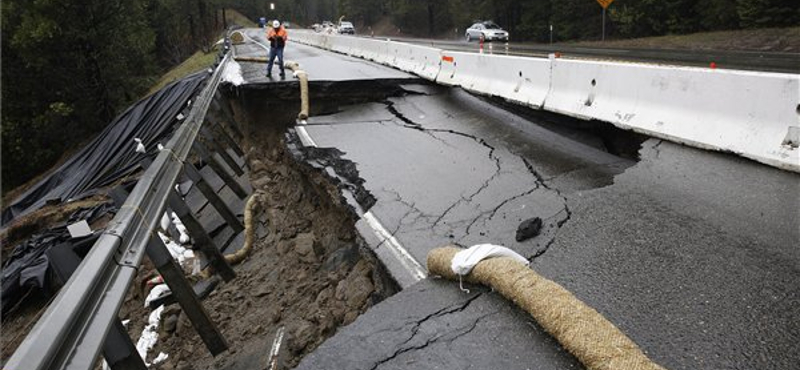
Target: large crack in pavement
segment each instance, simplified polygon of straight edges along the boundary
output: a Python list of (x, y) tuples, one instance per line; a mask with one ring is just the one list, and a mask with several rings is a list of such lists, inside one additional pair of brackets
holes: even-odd
[[(436, 211), (422, 211), (416, 203), (404, 200), (402, 195), (393, 189), (383, 188), (383, 192), (393, 198), (383, 200), (406, 208), (396, 221), (387, 226), (389, 237), (383, 237), (375, 248), (379, 248), (392, 238), (406, 232), (430, 232), (445, 236), (453, 243), (462, 246), (471, 239), (480, 239), (490, 234), (490, 230), (498, 215), (507, 216), (503, 208), (524, 200), (533, 194), (535, 199), (541, 199), (534, 193), (538, 190), (546, 191), (540, 195), (545, 199), (549, 197), (546, 192), (552, 192), (553, 201), (547, 214), (539, 216), (547, 223), (540, 239), (534, 239), (533, 245), (523, 246), (521, 252), (531, 261), (547, 252), (554, 242), (559, 229), (565, 225), (572, 216), (565, 195), (550, 182), (555, 178), (546, 178), (525, 157), (496, 147), (481, 136), (452, 127), (429, 127), (409, 116), (404, 107), (403, 102), (393, 98), (405, 99), (406, 95), (426, 95), (400, 88), (393, 94), (380, 96), (375, 102), (382, 104), (389, 114), (378, 121), (380, 125), (390, 125), (422, 133), (446, 147), (458, 150), (455, 143), (447, 136), (456, 136), (470, 140), (486, 150), (485, 154), (491, 162), (491, 167), (487, 167), (482, 182), (474, 184), (460, 193), (454, 194), (452, 199), (440, 205)], [(330, 165), (330, 157), (341, 166), (346, 164), (344, 171), (334, 167), (335, 172), (345, 172), (345, 181), (339, 182), (339, 186), (355, 192), (357, 200), (366, 211), (375, 203), (373, 196), (364, 188), (364, 180), (360, 178), (352, 162), (339, 164), (342, 152), (329, 153), (330, 149), (318, 149), (326, 153), (306, 153), (312, 157), (323, 157), (322, 166)], [(522, 174), (522, 163), (533, 178), (532, 183), (509, 191), (514, 191), (507, 197), (496, 192), (497, 186), (503, 186), (506, 176), (517, 172)], [(452, 114), (445, 112), (445, 116), (452, 121), (458, 120)], [(488, 199), (484, 193), (494, 194), (497, 199)], [(465, 215), (463, 210), (471, 207), (476, 208)], [(420, 118), (424, 118), (424, 112), (420, 112)], [(327, 125), (317, 121), (317, 125)], [(370, 119), (363, 122), (375, 122)], [(452, 217), (453, 213), (461, 216)]]
[(423, 349), (445, 338), (450, 342), (473, 331), (477, 326), (479, 322), (489, 316), (496, 314), (496, 312), (492, 312), (478, 317), (467, 325), (443, 333), (439, 333), (426, 337), (422, 343), (409, 345), (418, 335), (422, 326), (432, 320), (443, 317), (448, 315), (460, 313), (467, 309), (473, 302), (483, 295), (482, 292), (476, 294), (465, 301), (449, 306), (443, 308), (422, 318), (416, 320), (412, 322), (407, 322), (405, 326), (412, 324), (409, 337), (401, 343), (397, 345), (397, 349), (390, 355), (376, 362), (370, 369), (374, 370), (403, 354)]
[(478, 195), (489, 187), (492, 182), (500, 176), (502, 169), (500, 157), (495, 155), (496, 148), (488, 143), (482, 138), (462, 132), (446, 129), (437, 129), (427, 128), (407, 117), (398, 111), (391, 99), (384, 102), (387, 106), (388, 111), (404, 123), (399, 126), (416, 130), (427, 134), (445, 145), (452, 146), (444, 140), (435, 135), (437, 133), (443, 133), (461, 136), (472, 140), (488, 149), (488, 157), (494, 162), (495, 168), (494, 173), (483, 182), (475, 191), (468, 195), (461, 195), (458, 200), (446, 208), (433, 222), (430, 227), (432, 229), (439, 225), (442, 221), (453, 209), (462, 204), (470, 202)]
[[(394, 101), (388, 99), (383, 101), (387, 108), (400, 122), (393, 122), (401, 127), (423, 132), (447, 146), (452, 147), (447, 141), (436, 135), (441, 133), (455, 135), (468, 138), (488, 149), (488, 156), (494, 163), (496, 171), (489, 177), (473, 192), (468, 195), (462, 195), (433, 220), (433, 222), (428, 228), (432, 229), (438, 226), (448, 215), (454, 209), (460, 205), (470, 202), (489, 187), (502, 173), (501, 158), (495, 154), (496, 148), (484, 139), (475, 135), (450, 129), (428, 128), (408, 117), (398, 110)], [(497, 214), (502, 207), (518, 199), (531, 194), (537, 190), (543, 188), (556, 193), (562, 202), (563, 208), (558, 212), (544, 219), (556, 217), (564, 212), (567, 216), (555, 222), (557, 230), (565, 225), (571, 217), (572, 213), (569, 207), (567, 199), (558, 188), (552, 187), (547, 183), (549, 179), (545, 179), (527, 159), (521, 156), (516, 156), (521, 159), (530, 174), (534, 177), (536, 186), (521, 193), (516, 194), (499, 202), (491, 209), (481, 212), (466, 224), (465, 233), (456, 242), (459, 246), (465, 238), (470, 236), (473, 226), (482, 219), (484, 226)], [(555, 241), (555, 235), (542, 248), (529, 257), (530, 262), (543, 255)], [(402, 219), (392, 233), (393, 237), (399, 231), (403, 224)]]
[(390, 236), (382, 239), (375, 248), (376, 250), (386, 243), (390, 239), (396, 236), (396, 235), (405, 224), (404, 221), (410, 216), (415, 213), (417, 213), (417, 215), (411, 223), (415, 224), (422, 218), (430, 217), (416, 207), (416, 203), (410, 203), (402, 199), (402, 197), (399, 192), (383, 187), (381, 191), (385, 193), (393, 195), (395, 197), (390, 201), (398, 203), (404, 206), (408, 209), (400, 218), (395, 228), (390, 232)]
[(494, 218), (494, 217), (501, 208), (507, 204), (515, 200), (531, 194), (535, 191), (539, 189), (539, 185), (522, 193), (513, 196), (502, 201), (493, 208), (493, 209), (482, 212), (475, 217), (467, 226), (465, 231), (465, 235), (460, 238), (456, 244), (460, 244), (461, 240), (465, 238), (470, 235), (472, 227), (482, 218), (483, 218), (484, 227), (488, 221)]
[[(522, 158), (523, 162), (530, 173), (537, 179), (537, 183), (541, 185), (544, 188), (555, 192), (561, 199), (563, 203), (563, 209), (550, 217), (555, 217), (564, 212), (566, 212), (566, 217), (556, 222), (556, 227), (560, 229), (572, 218), (572, 211), (570, 210), (567, 198), (562, 193), (560, 189), (551, 187), (547, 184), (547, 180), (543, 177), (527, 159)], [(528, 259), (532, 262), (532, 261), (546, 253), (555, 241), (556, 237), (554, 236), (545, 246)]]

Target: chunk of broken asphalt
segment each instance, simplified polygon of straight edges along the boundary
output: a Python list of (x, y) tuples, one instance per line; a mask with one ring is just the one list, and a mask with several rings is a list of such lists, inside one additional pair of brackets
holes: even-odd
[(518, 227), (515, 238), (517, 242), (521, 242), (528, 239), (536, 236), (540, 233), (542, 226), (542, 220), (538, 217), (533, 217), (535, 218), (528, 219), (522, 222)]

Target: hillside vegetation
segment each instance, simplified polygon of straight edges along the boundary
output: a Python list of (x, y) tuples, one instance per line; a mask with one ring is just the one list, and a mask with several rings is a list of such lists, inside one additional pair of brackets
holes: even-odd
[(225, 24), (254, 24), (235, 11), (224, 11), (213, 8), (204, 1), (190, 2), (171, 0), (100, 1), (90, 0), (83, 5), (49, 0), (37, 1), (8, 0), (2, 3), (2, 191), (5, 196), (10, 190), (32, 180), (101, 130), (119, 113), (136, 100), (176, 79), (212, 65), (215, 57), (212, 46), (219, 37)]

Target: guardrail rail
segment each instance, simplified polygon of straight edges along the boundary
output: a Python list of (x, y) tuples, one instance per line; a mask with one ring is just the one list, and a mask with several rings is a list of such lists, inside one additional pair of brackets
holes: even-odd
[[(186, 118), (163, 149), (158, 154), (143, 174), (123, 205), (33, 328), (6, 364), (5, 370), (93, 369), (104, 344), (118, 321), (117, 316), (146, 252), (153, 258), (153, 242), (159, 221), (167, 207), (175, 208), (170, 199), (176, 196), (174, 185), (182, 170), (191, 165), (184, 163), (203, 127), (206, 115), (220, 83), (222, 72), (230, 58), (226, 52), (203, 89), (196, 98)], [(217, 336), (216, 353), (228, 346)], [(170, 257), (164, 264), (173, 263)], [(207, 340), (206, 345), (215, 352)]]

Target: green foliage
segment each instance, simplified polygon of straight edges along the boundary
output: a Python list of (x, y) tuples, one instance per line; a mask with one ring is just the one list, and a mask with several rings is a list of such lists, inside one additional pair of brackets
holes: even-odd
[(796, 0), (737, 0), (737, 4), (736, 9), (739, 16), (741, 27), (746, 28), (775, 27), (787, 26), (791, 26), (800, 24), (800, 3)]
[(664, 1), (654, 0), (632, 0), (623, 2), (615, 3), (609, 9), (609, 15), (618, 34), (624, 37), (644, 37), (664, 34), (667, 33), (666, 20), (670, 18), (664, 16), (667, 6)]
[(381, 0), (340, 0), (339, 5), (339, 12), (349, 20), (354, 21), (358, 24), (365, 24), (370, 25), (376, 23), (384, 13), (385, 2)]
[[(194, 52), (198, 45), (207, 44), (214, 31), (215, 12), (208, 12), (207, 1), (151, 0), (85, 0), (77, 3), (54, 0), (5, 0), (2, 5), (2, 167), (3, 193), (23, 183), (49, 167), (68, 150), (85, 141), (99, 131), (130, 103), (145, 93), (162, 66), (166, 67)], [(187, 17), (195, 17), (194, 30), (187, 26)]]
[(703, 31), (724, 30), (730, 30), (739, 28), (739, 18), (737, 12), (736, 0), (707, 0), (696, 3), (695, 7), (699, 20), (698, 28)]
[(399, 0), (391, 2), (391, 12), (390, 14), (394, 22), (403, 32), (414, 35), (421, 36), (433, 36), (448, 31), (451, 26), (451, 21), (448, 7), (446, 2), (434, 0)]

